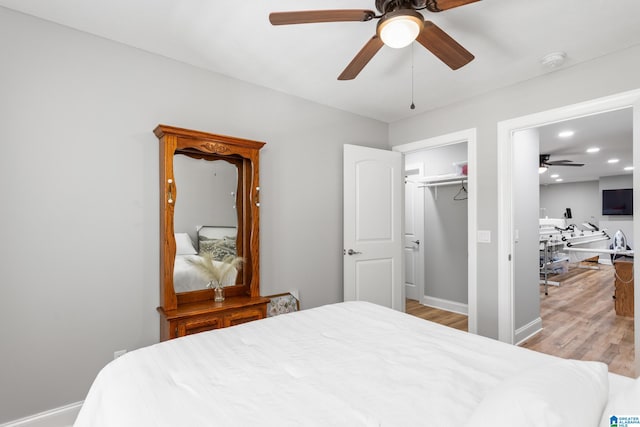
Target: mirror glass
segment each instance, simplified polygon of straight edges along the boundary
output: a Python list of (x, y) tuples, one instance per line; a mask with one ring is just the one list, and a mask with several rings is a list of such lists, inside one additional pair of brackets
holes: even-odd
[[(176, 255), (174, 267), (174, 289), (177, 294), (206, 288), (209, 281), (188, 259), (196, 259), (205, 252), (211, 253), (214, 262), (221, 261), (226, 255), (237, 255), (238, 215), (236, 204), (236, 197), (238, 185), (238, 170), (235, 164), (222, 159), (193, 158), (185, 154), (174, 155), (174, 174), (177, 192), (174, 215), (174, 229), (176, 240)], [(237, 274), (234, 269), (223, 281), (224, 286), (235, 285)]]

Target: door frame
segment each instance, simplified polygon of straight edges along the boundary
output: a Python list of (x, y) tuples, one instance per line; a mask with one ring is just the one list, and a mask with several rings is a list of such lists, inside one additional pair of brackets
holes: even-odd
[[(513, 290), (514, 278), (513, 264), (511, 257), (514, 252), (513, 209), (513, 188), (512, 184), (513, 172), (511, 159), (513, 154), (513, 134), (518, 131), (576, 118), (627, 108), (633, 108), (633, 167), (640, 167), (640, 89), (612, 95), (499, 122), (497, 126), (498, 150), (498, 288), (498, 314), (499, 340), (513, 344), (515, 340)], [(637, 202), (634, 206), (634, 244), (640, 244), (640, 210)], [(636, 316), (634, 347), (640, 350), (640, 316)], [(636, 172), (633, 178), (635, 199), (640, 201), (640, 173)], [(636, 370), (640, 370), (640, 351), (636, 350), (635, 355)], [(634, 304), (640, 308), (640, 292), (636, 292)], [(640, 271), (635, 270), (634, 281), (640, 280)]]
[(477, 198), (476, 194), (477, 172), (477, 134), (476, 127), (464, 130), (391, 147), (392, 150), (400, 152), (404, 155), (413, 152), (466, 142), (468, 158), (468, 180), (467, 184), (468, 198), (468, 252), (467, 256), (468, 264), (468, 331), (477, 335)]

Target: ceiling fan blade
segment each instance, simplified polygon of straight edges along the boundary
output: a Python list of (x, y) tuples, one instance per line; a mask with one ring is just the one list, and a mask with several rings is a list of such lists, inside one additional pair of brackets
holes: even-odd
[(337, 80), (351, 80), (355, 78), (373, 57), (381, 48), (384, 44), (380, 38), (375, 34), (363, 47), (339, 76)]
[(565, 162), (552, 162), (554, 161), (550, 162), (544, 163), (551, 166), (569, 166), (580, 167), (585, 165), (581, 163), (572, 163), (574, 162), (569, 163)]
[(270, 13), (269, 18), (272, 25), (282, 25), (312, 23), (337, 22), (348, 21), (369, 21), (375, 17), (375, 13), (370, 10), (364, 10), (348, 9), (346, 10), (318, 10), (304, 11), (282, 12), (276, 12)]
[(456, 70), (473, 60), (474, 56), (441, 29), (430, 21), (425, 21), (423, 30), (421, 31), (416, 40), (427, 49), (431, 52), (452, 69)]
[(434, 12), (438, 12), (454, 8), (475, 2), (480, 0), (427, 0), (426, 7), (429, 11)]

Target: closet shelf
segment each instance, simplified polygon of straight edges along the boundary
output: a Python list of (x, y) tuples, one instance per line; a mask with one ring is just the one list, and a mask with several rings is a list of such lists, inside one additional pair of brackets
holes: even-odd
[(448, 185), (452, 185), (459, 184), (462, 182), (466, 182), (468, 178), (466, 175), (447, 175), (443, 176), (427, 176), (418, 178), (417, 182), (423, 183), (428, 187), (433, 186)]

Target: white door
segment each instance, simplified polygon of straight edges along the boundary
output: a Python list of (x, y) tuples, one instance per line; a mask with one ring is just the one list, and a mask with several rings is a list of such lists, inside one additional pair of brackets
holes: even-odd
[(404, 247), (405, 281), (405, 292), (406, 298), (418, 301), (422, 304), (424, 297), (424, 188), (415, 180), (423, 175), (421, 165), (409, 166), (408, 164), (405, 169), (405, 192)]
[(344, 297), (345, 301), (354, 300), (362, 300), (404, 311), (405, 305), (403, 278), (403, 236), (402, 232), (403, 182), (402, 153), (351, 145), (344, 145)]

